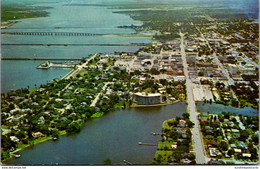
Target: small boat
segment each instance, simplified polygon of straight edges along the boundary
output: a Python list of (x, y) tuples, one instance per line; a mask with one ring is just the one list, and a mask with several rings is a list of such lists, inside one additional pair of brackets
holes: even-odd
[(19, 154), (11, 154), (12, 156), (16, 158), (20, 158), (22, 156)]
[(53, 137), (52, 140), (55, 141), (59, 138), (56, 137)]

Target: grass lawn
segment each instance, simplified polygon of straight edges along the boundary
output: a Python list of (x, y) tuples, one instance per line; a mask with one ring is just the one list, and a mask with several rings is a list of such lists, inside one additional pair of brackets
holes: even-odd
[(168, 157), (172, 155), (172, 151), (163, 151), (157, 150), (155, 155), (155, 159), (156, 159), (160, 158), (161, 160), (160, 159), (160, 164), (168, 164)]
[(87, 75), (89, 71), (85, 69), (81, 69), (78, 73), (82, 78), (86, 73)]
[(17, 149), (16, 150), (22, 149), (28, 146), (36, 144), (43, 142), (52, 138), (52, 136), (48, 136), (44, 137), (39, 138), (41, 139), (33, 140), (31, 143), (33, 144), (24, 144), (18, 145)]
[(170, 146), (171, 145), (174, 143), (171, 141), (167, 141), (161, 142), (163, 141), (158, 141), (158, 149), (164, 149), (166, 146), (169, 150)]
[[(124, 106), (125, 101), (121, 101), (113, 106), (115, 107), (113, 108), (119, 108)], [(127, 108), (128, 104), (126, 101), (126, 106)]]
[(102, 117), (104, 113), (100, 112), (98, 112), (94, 114), (90, 117), (93, 118), (97, 118)]
[(173, 123), (173, 122), (177, 120), (174, 119), (170, 119), (163, 122), (163, 128), (165, 129), (169, 129), (169, 130), (173, 128), (173, 126), (169, 126), (168, 123), (169, 122)]

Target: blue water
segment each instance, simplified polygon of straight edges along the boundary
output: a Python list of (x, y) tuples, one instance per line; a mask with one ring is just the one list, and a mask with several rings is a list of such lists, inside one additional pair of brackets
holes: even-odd
[(25, 165), (54, 165), (58, 163), (60, 165), (69, 165), (104, 164), (104, 159), (110, 158), (113, 164), (124, 164), (123, 160), (126, 160), (134, 164), (150, 164), (154, 157), (156, 150), (156, 146), (142, 146), (138, 145), (138, 142), (150, 143), (155, 144), (161, 139), (161, 136), (153, 136), (149, 133), (153, 132), (160, 133), (162, 128), (162, 125), (165, 120), (179, 116), (186, 112), (186, 103), (181, 102), (176, 104), (164, 106), (139, 108), (134, 108), (123, 110), (117, 110), (106, 115), (101, 118), (95, 119), (88, 121), (82, 129), (80, 133), (71, 135), (63, 136), (57, 141), (48, 141), (23, 150), (20, 153), (22, 158), (9, 160), (6, 164)]
[[(1, 88), (4, 89), (11, 89), (26, 88), (29, 86), (30, 90), (35, 88), (35, 84), (39, 87), (40, 85), (52, 80), (55, 78), (60, 78), (67, 74), (71, 69), (65, 69), (52, 68), (48, 70), (40, 69), (36, 69), (36, 67), (42, 63), (44, 62), (42, 61), (0, 61), (2, 62), (1, 71), (3, 72), (2, 75)], [(6, 90), (2, 90), (2, 92), (8, 91)], [(8, 71), (8, 75), (6, 75), (7, 73)]]
[[(82, 58), (94, 53), (110, 53), (126, 51), (127, 52), (134, 52), (140, 48), (140, 46), (120, 46), (120, 44), (143, 43), (149, 43), (152, 39), (149, 37), (126, 37), (104, 36), (84, 36), (80, 37), (76, 36), (37, 36), (15, 35), (7, 35), (3, 34), (1, 38), (1, 44), (17, 44), (19, 45), (8, 46), (2, 45), (1, 53), (3, 58)], [(131, 34), (136, 32), (131, 29), (123, 29), (117, 28), (117, 26), (124, 25), (129, 25), (133, 24), (137, 25), (141, 25), (141, 22), (133, 20), (128, 16), (112, 12), (114, 11), (105, 7), (91, 6), (62, 6), (71, 1), (51, 0), (55, 3), (39, 4), (44, 1), (35, 1), (36, 6), (41, 5), (50, 6), (54, 8), (46, 10), (51, 13), (49, 17), (34, 18), (22, 19), (20, 23), (15, 24), (11, 27), (1, 31), (6, 32), (73, 32), (103, 34)], [(54, 78), (59, 78), (67, 73), (70, 69), (61, 69), (37, 70), (36, 67), (43, 62), (23, 61), (1, 61), (1, 92), (5, 93), (11, 89), (24, 88), (28, 86), (32, 86), (44, 83)], [(22, 46), (18, 44), (91, 44), (91, 46)], [(89, 3), (94, 4), (102, 3), (102, 0), (88, 1), (74, 0), (73, 3)], [(101, 46), (96, 44), (118, 44), (118, 46)]]
[(198, 102), (197, 104), (199, 112), (209, 112), (215, 114), (221, 114), (223, 112), (229, 112), (234, 113), (238, 115), (240, 114), (250, 116), (258, 115), (258, 110), (251, 107), (245, 107), (242, 109), (234, 107), (233, 107), (230, 105), (226, 106), (221, 104), (211, 103), (213, 104), (206, 104), (203, 102)]

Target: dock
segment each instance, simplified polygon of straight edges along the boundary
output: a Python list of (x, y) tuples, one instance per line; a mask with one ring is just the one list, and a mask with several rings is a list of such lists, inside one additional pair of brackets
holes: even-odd
[(139, 145), (152, 146), (157, 146), (157, 144), (150, 143), (146, 143), (138, 142)]
[(48, 61), (47, 61), (43, 63), (38, 66), (37, 65), (37, 69), (48, 69), (52, 67), (55, 68), (74, 68), (75, 66), (75, 64), (62, 64), (52, 63)]
[(159, 133), (151, 132), (151, 135), (156, 136), (156, 135), (160, 135), (161, 137), (162, 133)]
[(125, 164), (133, 165), (133, 164), (126, 160), (123, 160)]

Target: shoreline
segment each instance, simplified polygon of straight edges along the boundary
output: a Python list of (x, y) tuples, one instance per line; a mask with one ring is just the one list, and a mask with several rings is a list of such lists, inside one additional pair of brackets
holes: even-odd
[(2, 21), (1, 24), (1, 29), (6, 29), (12, 26), (17, 23), (20, 23), (22, 21), (12, 21), (8, 20), (10, 21)]
[[(25, 149), (33, 146), (47, 141), (52, 139), (52, 137), (49, 138), (49, 137), (49, 136), (45, 138), (47, 139), (43, 139), (43, 140), (36, 143), (30, 144), (16, 150), (12, 152), (9, 153), (12, 154), (13, 154), (21, 151)], [(3, 166), (4, 164), (4, 163), (8, 161), (9, 160), (13, 159), (15, 157), (11, 156), (10, 157), (2, 161), (1, 162)], [(9, 164), (7, 164), (4, 165), (8, 165)]]
[(174, 104), (178, 103), (179, 102), (185, 102), (187, 101), (182, 101), (176, 100), (176, 101), (169, 103), (154, 104), (152, 105), (138, 105), (130, 106), (130, 108), (134, 108), (145, 107), (150, 107), (163, 106)]
[[(10, 154), (18, 153), (19, 152), (25, 149), (33, 146), (47, 141), (52, 140), (52, 136), (47, 136), (42, 138), (45, 138), (43, 139), (42, 140), (32, 144), (27, 145), (23, 147), (13, 151), (14, 152), (10, 152)], [(1, 160), (2, 165), (6, 162), (14, 158), (15, 157), (11, 156), (10, 157), (2, 161)], [(62, 136), (67, 135), (66, 131), (65, 133), (61, 133), (59, 136), (59, 137)], [(41, 139), (35, 139), (37, 140), (33, 140), (36, 141)], [(7, 165), (9, 164), (4, 164)]]
[[(12, 152), (9, 153), (11, 154), (17, 153), (25, 149), (33, 146), (47, 141), (52, 140), (52, 136), (47, 136), (46, 138), (38, 142), (24, 146), (24, 147), (17, 149)], [(180, 102), (182, 101), (177, 100), (171, 103), (165, 103), (153, 105), (145, 105), (133, 106), (128, 107), (130, 108), (146, 107), (164, 106), (175, 104)], [(4, 165), (8, 166), (9, 165), (4, 163), (14, 158), (16, 157), (11, 156), (10, 157), (2, 161), (1, 160), (2, 165)], [(58, 136), (63, 136), (68, 134), (65, 132), (66, 133), (62, 133)], [(98, 117), (92, 117), (92, 119), (104, 117), (102, 116)], [(122, 109), (124, 107), (117, 107)], [(33, 140), (36, 141), (41, 139), (35, 139), (37, 140)], [(184, 100), (183, 102), (185, 102)]]

